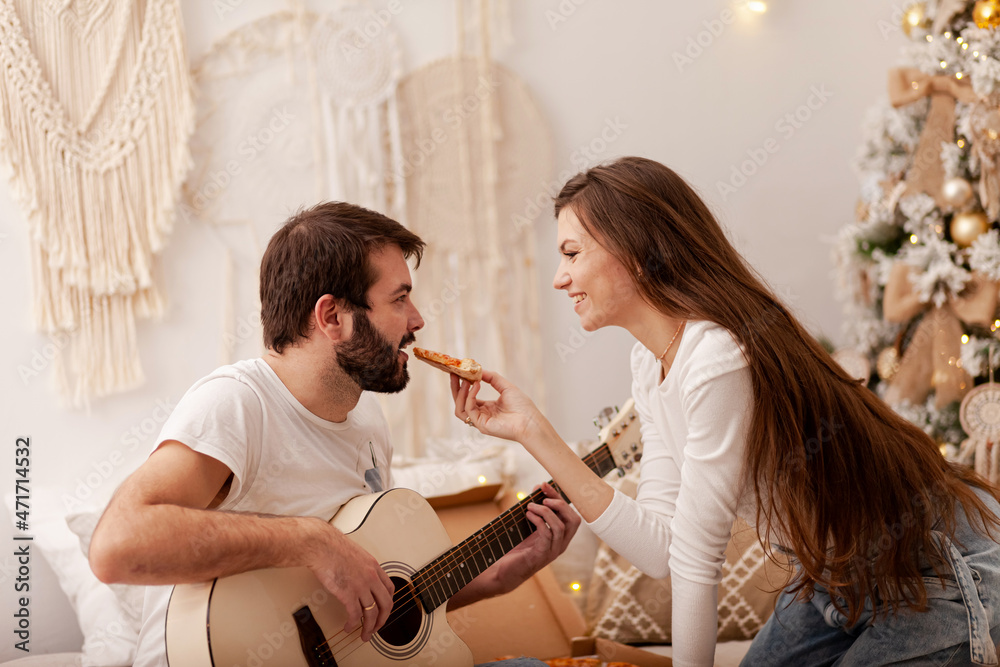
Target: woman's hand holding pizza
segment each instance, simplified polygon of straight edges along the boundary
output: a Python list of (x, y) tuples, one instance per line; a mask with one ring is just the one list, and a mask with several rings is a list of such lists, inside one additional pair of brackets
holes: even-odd
[(497, 373), (483, 370), (482, 379), (500, 394), (496, 400), (485, 401), (478, 398), (481, 382), (469, 382), (452, 375), (451, 380), (451, 390), (455, 405), (455, 416), (475, 427), (484, 434), (505, 439), (521, 442), (537, 427), (545, 423), (545, 419), (533, 402), (520, 389)]

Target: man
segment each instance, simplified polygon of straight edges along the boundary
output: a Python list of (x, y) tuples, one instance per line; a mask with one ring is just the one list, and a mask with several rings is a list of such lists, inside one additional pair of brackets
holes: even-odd
[[(266, 356), (220, 368), (197, 383), (185, 394), (164, 426), (154, 452), (119, 488), (96, 529), (90, 548), (90, 566), (103, 582), (148, 585), (135, 667), (165, 666), (164, 625), (170, 585), (202, 581), (260, 568), (305, 566), (345, 606), (348, 620), (344, 630), (360, 628), (365, 642), (385, 623), (391, 609), (393, 585), (376, 560), (327, 522), (350, 497), (389, 488), (391, 449), (387, 425), (372, 392), (399, 392), (408, 382), (406, 347), (425, 322), (410, 299), (411, 281), (407, 259), (420, 260), (425, 243), (400, 224), (374, 212), (347, 203), (324, 203), (293, 216), (272, 238), (261, 262), (260, 292)], [(511, 590), (563, 552), (580, 524), (580, 518), (550, 487), (543, 505), (529, 505), (528, 519), (539, 529), (450, 600), (450, 609)]]

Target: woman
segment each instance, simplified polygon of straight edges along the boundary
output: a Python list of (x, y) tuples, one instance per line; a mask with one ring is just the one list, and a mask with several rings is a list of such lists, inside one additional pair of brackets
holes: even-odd
[(645, 449), (636, 501), (614, 491), (577, 458), (527, 396), (497, 374), (486, 372), (482, 378), (500, 393), (496, 401), (478, 400), (479, 385), (451, 379), (457, 416), (487, 434), (519, 441), (553, 476), (594, 531), (649, 576), (672, 576), (674, 661), (678, 665), (712, 665), (717, 624), (717, 587), (734, 517), (739, 516), (756, 526), (761, 541), (788, 554), (796, 566), (774, 614), (756, 638), (743, 665), (914, 664), (996, 664), (995, 642), (1000, 639), (1000, 548), (994, 540), (1000, 510), (995, 489), (969, 470), (944, 461), (935, 442), (845, 373), (785, 309), (730, 244), (715, 218), (693, 190), (669, 168), (645, 158), (625, 158), (573, 176), (555, 200), (561, 261), (553, 285), (570, 296), (585, 331), (620, 325), (638, 339), (631, 356), (633, 391)]

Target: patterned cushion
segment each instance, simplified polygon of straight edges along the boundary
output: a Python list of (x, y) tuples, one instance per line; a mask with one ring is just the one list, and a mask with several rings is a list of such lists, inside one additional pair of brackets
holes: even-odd
[[(671, 639), (671, 602), (670, 579), (654, 579), (645, 575), (603, 543), (599, 548), (588, 592), (585, 614), (589, 635), (626, 643), (669, 643)], [(771, 614), (778, 594), (788, 577), (788, 570), (766, 558), (754, 530), (739, 519), (734, 525), (723, 568), (723, 578), (719, 585), (718, 640), (722, 641), (752, 638)], [(635, 469), (616, 483), (622, 492), (634, 497), (638, 476)]]

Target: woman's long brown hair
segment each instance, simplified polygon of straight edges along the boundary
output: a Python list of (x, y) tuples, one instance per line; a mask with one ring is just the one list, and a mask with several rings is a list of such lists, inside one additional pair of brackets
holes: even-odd
[(699, 196), (672, 170), (652, 160), (629, 157), (579, 173), (565, 184), (555, 201), (555, 214), (568, 205), (591, 236), (633, 272), (633, 282), (645, 299), (662, 313), (678, 318), (710, 321), (728, 329), (743, 349), (753, 383), (753, 414), (746, 442), (743, 483), (751, 484), (756, 495), (758, 535), (766, 548), (774, 538), (793, 551), (800, 565), (791, 589), (807, 600), (817, 583), (825, 587), (850, 624), (857, 621), (867, 599), (879, 600), (887, 614), (906, 606), (926, 610), (927, 594), (920, 570), (922, 553), (940, 575), (947, 569), (945, 557), (931, 535), (932, 528), (954, 538), (957, 508), (961, 505), (975, 529), (986, 535), (1000, 522), (970, 487), (979, 487), (998, 497), (997, 489), (966, 467), (945, 461), (936, 443), (921, 430), (898, 415), (862, 384), (848, 375), (777, 299), (729, 242), (721, 227)]

